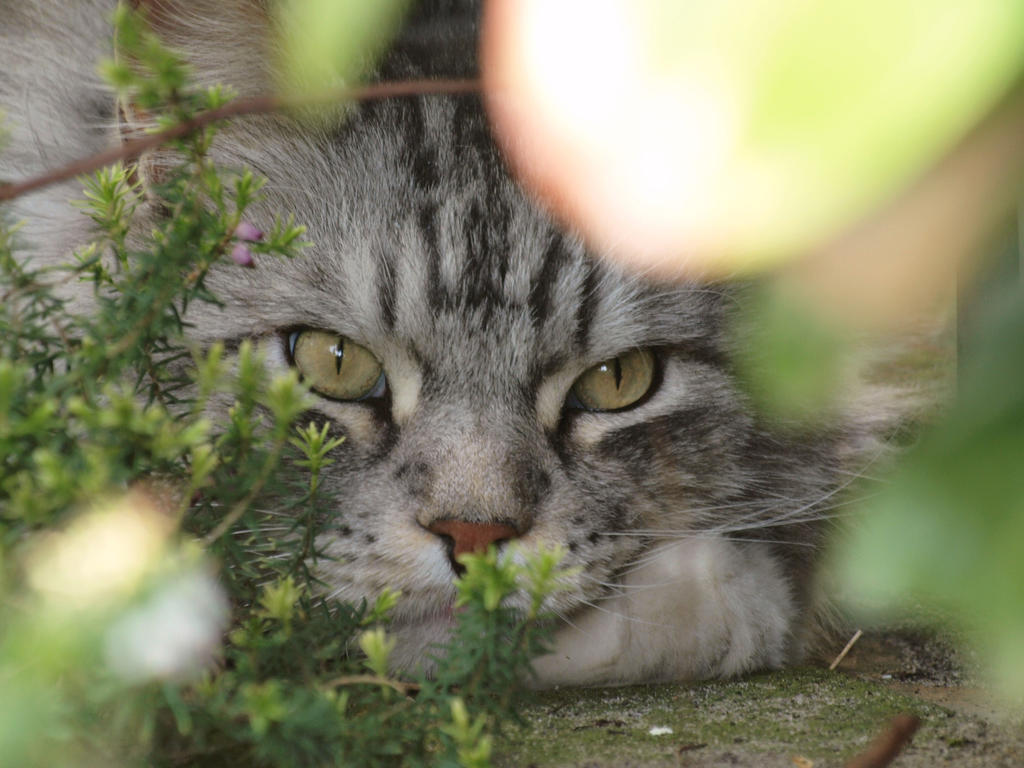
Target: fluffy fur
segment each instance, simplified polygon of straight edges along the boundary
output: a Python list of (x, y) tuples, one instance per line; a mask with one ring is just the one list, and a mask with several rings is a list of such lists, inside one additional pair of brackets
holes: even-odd
[[(733, 381), (726, 328), (738, 293), (721, 285), (656, 284), (590, 257), (579, 239), (560, 230), (509, 178), (490, 136), (478, 96), (402, 99), (358, 106), (339, 130), (309, 129), (279, 115), (237, 120), (221, 134), (213, 154), (227, 167), (249, 166), (270, 179), (267, 198), (251, 216), (260, 225), (276, 214), (294, 213), (316, 246), (295, 262), (260, 260), (255, 269), (217, 268), (209, 284), (225, 306), (196, 307), (191, 319), (198, 342), (258, 340), (274, 369), (289, 366), (283, 333), (296, 328), (328, 329), (366, 346), (382, 361), (388, 380), (388, 397), (371, 403), (318, 402), (313, 415), (347, 438), (324, 482), (339, 501), (318, 542), (334, 559), (321, 561), (320, 574), (332, 597), (357, 601), (390, 586), (403, 591), (395, 622), (397, 664), (415, 666), (450, 627), (454, 577), (444, 541), (425, 528), (439, 517), (515, 523), (525, 548), (561, 544), (580, 573), (551, 606), (563, 620), (553, 653), (535, 663), (542, 684), (588, 684), (728, 676), (792, 661), (802, 654), (814, 600), (814, 569), (829, 517), (849, 479), (850, 457), (862, 456), (870, 431), (851, 421), (807, 435), (775, 431), (759, 419)], [(114, 100), (91, 73), (98, 54), (108, 47), (105, 20), (111, 3), (0, 0), (0, 98), (13, 128), (13, 147), (0, 161), (4, 177), (26, 176), (117, 140)], [(269, 84), (269, 20), (265, 3), (242, 0), (157, 2), (159, 29), (193, 61), (200, 83), (227, 82), (244, 94), (263, 92)], [(471, 75), (475, 70), (475, 11), (461, 2), (426, 2), (381, 66), (380, 78)], [(657, 351), (659, 370), (655, 389), (639, 406), (611, 414), (568, 410), (564, 404), (573, 381), (589, 367), (636, 347)], [(20, 200), (18, 212), (31, 222), (26, 236), (41, 258), (58, 259), (86, 237), (87, 225), (62, 204), (76, 189), (68, 185)]]

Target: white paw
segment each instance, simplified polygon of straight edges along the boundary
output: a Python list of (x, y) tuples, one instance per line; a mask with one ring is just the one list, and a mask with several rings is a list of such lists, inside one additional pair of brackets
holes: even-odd
[(737, 675), (757, 668), (777, 666), (785, 662), (796, 608), (781, 567), (766, 546), (709, 538), (656, 542), (624, 576), (620, 592), (572, 616), (571, 623), (556, 631), (554, 652), (537, 659), (534, 664), (540, 686), (604, 684), (693, 679)]

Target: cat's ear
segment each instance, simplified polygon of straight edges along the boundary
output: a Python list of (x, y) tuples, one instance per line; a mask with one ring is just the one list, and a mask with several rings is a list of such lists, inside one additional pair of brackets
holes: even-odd
[[(157, 35), (163, 44), (180, 54), (190, 67), (192, 83), (198, 87), (225, 85), (242, 98), (268, 93), (274, 78), (270, 70), (274, 0), (126, 0), (126, 5), (135, 12), (144, 15), (146, 23)], [(129, 100), (119, 100), (117, 112), (121, 140), (128, 140), (145, 134), (154, 124), (153, 115)], [(176, 160), (168, 149), (157, 149), (144, 155), (137, 161), (135, 172), (145, 183), (159, 183)], [(115, 56), (124, 56), (124, 51), (115, 51)]]

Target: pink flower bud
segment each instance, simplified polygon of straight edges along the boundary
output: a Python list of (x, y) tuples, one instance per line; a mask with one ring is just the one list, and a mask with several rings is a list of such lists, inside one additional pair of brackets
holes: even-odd
[(248, 247), (241, 243), (236, 243), (229, 254), (231, 259), (238, 265), (246, 267), (254, 267), (254, 262), (252, 252)]
[(264, 233), (249, 221), (241, 221), (237, 226), (234, 232), (235, 237), (243, 241), (254, 242), (262, 240)]

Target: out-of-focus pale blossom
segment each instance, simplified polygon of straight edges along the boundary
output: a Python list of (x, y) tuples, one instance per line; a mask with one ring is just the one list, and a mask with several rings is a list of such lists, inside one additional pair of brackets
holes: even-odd
[(101, 628), (107, 664), (117, 675), (128, 680), (183, 678), (207, 666), (217, 649), (228, 618), (228, 605), (222, 590), (194, 547), (172, 541), (173, 517), (158, 510), (159, 496), (138, 488), (117, 499), (107, 501), (77, 518), (65, 530), (44, 535), (34, 546), (26, 564), (26, 579), (42, 601), (40, 632), (77, 633), (84, 641), (93, 636), (93, 630)]
[(191, 677), (209, 665), (220, 644), (220, 638), (229, 617), (228, 605), (222, 590), (213, 576), (200, 566), (191, 571), (168, 580), (142, 603), (117, 620), (106, 633), (105, 651), (108, 665), (120, 677), (130, 680), (163, 679), (179, 679)]
[(101, 506), (77, 518), (63, 532), (48, 534), (37, 544), (28, 562), (27, 577), (32, 587), (49, 601), (65, 608), (86, 608), (131, 594), (162, 555), (171, 529), (167, 518), (156, 511), (152, 503), (144, 494), (135, 492)]

